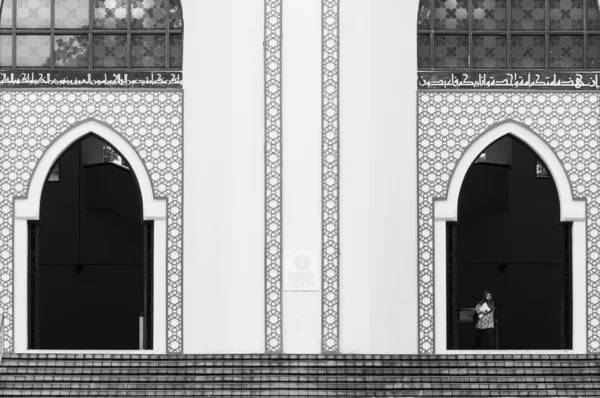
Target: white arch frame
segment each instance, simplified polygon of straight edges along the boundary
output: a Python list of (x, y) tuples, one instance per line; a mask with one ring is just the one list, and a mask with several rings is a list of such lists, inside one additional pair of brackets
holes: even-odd
[[(28, 292), (27, 274), (28, 262), (28, 221), (39, 219), (41, 196), (44, 185), (53, 165), (63, 152), (79, 139), (90, 133), (95, 134), (115, 147), (127, 159), (138, 181), (143, 203), (143, 220), (154, 221), (154, 278), (153, 307), (154, 311), (153, 322), (153, 350), (144, 350), (143, 353), (167, 353), (166, 340), (166, 288), (167, 218), (167, 199), (155, 198), (150, 178), (144, 164), (136, 151), (128, 141), (112, 128), (96, 120), (87, 120), (71, 127), (54, 140), (45, 151), (35, 168), (28, 187), (27, 197), (14, 199), (14, 244), (13, 249), (14, 261), (14, 349), (16, 353), (55, 352), (51, 350), (28, 350), (28, 318), (27, 314)], [(140, 352), (138, 351), (118, 351), (80, 350), (74, 352), (107, 353)]]
[[(587, 291), (586, 274), (586, 200), (573, 198), (571, 185), (564, 167), (549, 145), (535, 133), (526, 127), (514, 121), (507, 121), (494, 126), (480, 136), (465, 150), (454, 171), (450, 181), (446, 199), (434, 199), (434, 246), (435, 310), (434, 321), (436, 354), (459, 353), (495, 353), (500, 354), (523, 353), (586, 353), (587, 331), (586, 317), (587, 313), (586, 295)], [(446, 222), (457, 221), (458, 201), (461, 187), (468, 170), (480, 154), (495, 141), (506, 135), (514, 136), (528, 145), (547, 166), (556, 184), (560, 203), (560, 222), (572, 222), (572, 241), (573, 256), (572, 260), (573, 306), (573, 319), (572, 338), (573, 346), (571, 350), (517, 350), (476, 351), (472, 350), (447, 350), (446, 315)]]

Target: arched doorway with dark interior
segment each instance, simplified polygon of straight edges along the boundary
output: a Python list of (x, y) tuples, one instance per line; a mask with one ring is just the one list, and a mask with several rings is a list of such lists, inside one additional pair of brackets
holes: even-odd
[(144, 222), (142, 200), (137, 180), (128, 163), (113, 146), (96, 135), (90, 133), (72, 144), (55, 163), (45, 182), (41, 198), (39, 220), (29, 222), (29, 268), (28, 272), (29, 322), (29, 349), (132, 350), (152, 349), (152, 222)]
[(496, 308), (495, 319), (496, 350), (551, 350), (572, 348), (572, 306), (571, 223), (561, 223), (558, 191), (552, 176), (544, 163), (528, 145), (511, 135), (506, 135), (487, 147), (469, 168), (462, 185), (459, 196), (457, 222), (447, 223), (447, 349), (475, 350), (475, 327), (469, 310), (476, 306), (486, 290), (492, 292)]

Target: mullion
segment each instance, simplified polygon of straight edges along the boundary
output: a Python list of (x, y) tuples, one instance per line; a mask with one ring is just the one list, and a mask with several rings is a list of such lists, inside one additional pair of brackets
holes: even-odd
[(16, 4), (17, 0), (12, 0), (13, 4), (13, 9), (12, 7), (13, 14), (12, 18), (13, 18), (12, 24), (13, 34), (13, 46), (12, 50), (13, 56), (13, 68), (16, 68), (17, 49), (16, 36), (16, 29), (17, 13), (17, 9)]
[(588, 47), (587, 40), (588, 37), (587, 32), (588, 25), (587, 18), (588, 2), (587, 0), (583, 0), (583, 22), (584, 36), (583, 34), (584, 42), (583, 54), (584, 58), (584, 70), (588, 70), (588, 50), (587, 45)]
[(50, 52), (50, 61), (51, 63), (50, 68), (53, 69), (55, 68), (55, 35), (54, 31), (55, 25), (55, 0), (51, 0), (50, 3), (50, 28), (51, 32), (50, 37), (50, 47), (51, 45)]
[(545, 0), (545, 7), (546, 5), (545, 14), (545, 18), (546, 40), (546, 47), (545, 52), (546, 66), (545, 70), (549, 70), (550, 64), (550, 44), (549, 33), (547, 33), (551, 30), (549, 28), (550, 22), (550, 6), (549, 1), (551, 0)]
[(512, 0), (507, 0), (507, 30), (506, 34), (507, 40), (507, 48), (506, 52), (507, 60), (507, 66), (508, 70), (512, 70)]

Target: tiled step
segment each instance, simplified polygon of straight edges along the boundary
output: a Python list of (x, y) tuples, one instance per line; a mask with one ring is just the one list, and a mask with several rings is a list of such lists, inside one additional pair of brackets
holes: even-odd
[(600, 355), (530, 355), (506, 356), (492, 355), (462, 356), (310, 355), (149, 355), (7, 354), (0, 364), (0, 396), (214, 396), (349, 397), (417, 397), (478, 397), (482, 396), (511, 397), (528, 396), (569, 397), (600, 396)]

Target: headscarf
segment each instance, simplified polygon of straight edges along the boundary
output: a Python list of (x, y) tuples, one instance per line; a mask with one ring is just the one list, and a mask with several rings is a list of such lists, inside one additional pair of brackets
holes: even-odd
[(490, 309), (490, 311), (494, 311), (495, 309), (495, 307), (493, 299), (492, 297), (492, 300), (487, 300), (487, 295), (492, 293), (488, 292), (490, 291), (485, 291), (483, 295), (483, 297), (479, 302), (480, 305), (484, 304), (482, 303), (487, 303), (487, 304)]

